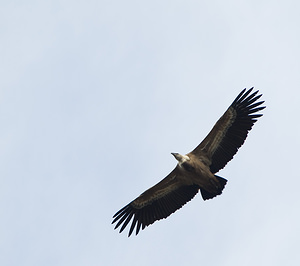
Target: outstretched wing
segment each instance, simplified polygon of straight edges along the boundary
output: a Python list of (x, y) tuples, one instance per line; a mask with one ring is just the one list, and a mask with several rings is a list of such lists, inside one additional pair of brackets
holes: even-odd
[(182, 178), (180, 178), (180, 172), (176, 167), (169, 175), (157, 184), (144, 192), (140, 196), (117, 212), (113, 217), (114, 219), (112, 223), (118, 222), (117, 223), (114, 229), (118, 228), (121, 224), (120, 234), (124, 230), (128, 223), (132, 220), (132, 221), (128, 236), (130, 236), (135, 228), (136, 226), (136, 236), (142, 226), (142, 229), (156, 221), (167, 217), (180, 208), (194, 197), (197, 193), (199, 189), (198, 185), (185, 184)]
[(210, 165), (210, 169), (212, 173), (216, 173), (226, 165), (233, 157), (244, 142), (253, 125), (262, 114), (258, 114), (256, 113), (266, 107), (259, 107), (264, 101), (256, 102), (262, 95), (255, 96), (259, 92), (257, 91), (251, 94), (253, 88), (248, 90), (244, 89), (236, 98), (227, 110), (214, 126), (210, 132), (206, 137), (191, 153), (199, 157), (207, 158)]

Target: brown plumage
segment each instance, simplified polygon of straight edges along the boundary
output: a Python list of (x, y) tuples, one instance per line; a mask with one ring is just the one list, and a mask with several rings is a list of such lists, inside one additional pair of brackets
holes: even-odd
[(253, 88), (248, 90), (244, 89), (236, 98), (220, 119), (217, 122), (203, 141), (191, 152), (185, 155), (181, 155), (177, 153), (171, 153), (178, 161), (177, 165), (171, 173), (161, 181), (143, 193), (137, 198), (117, 212), (113, 217), (113, 223), (117, 222), (115, 229), (121, 226), (120, 233), (124, 230), (128, 223), (132, 220), (128, 236), (130, 236), (136, 227), (136, 235), (142, 229), (158, 220), (165, 218), (180, 208), (189, 201), (200, 191), (203, 199), (206, 200), (221, 194), (227, 180), (215, 174), (229, 162), (244, 142), (250, 129), (261, 115), (256, 113), (266, 107), (260, 106), (264, 101), (256, 102), (262, 95), (257, 95), (258, 91), (251, 94)]

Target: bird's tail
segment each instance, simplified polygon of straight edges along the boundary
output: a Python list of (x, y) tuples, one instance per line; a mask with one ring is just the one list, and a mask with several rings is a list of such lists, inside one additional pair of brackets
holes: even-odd
[(227, 180), (223, 178), (216, 175), (215, 174), (216, 180), (217, 178), (219, 185), (218, 183), (217, 191), (212, 193), (207, 191), (202, 188), (200, 188), (201, 193), (203, 200), (206, 200), (211, 199), (217, 196), (218, 195), (222, 194), (222, 192), (227, 182)]

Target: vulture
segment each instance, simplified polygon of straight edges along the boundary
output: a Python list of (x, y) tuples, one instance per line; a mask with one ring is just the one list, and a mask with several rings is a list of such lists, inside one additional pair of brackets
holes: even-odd
[(210, 132), (198, 146), (191, 152), (185, 155), (177, 153), (171, 153), (178, 162), (175, 168), (165, 178), (155, 185), (147, 190), (134, 200), (117, 212), (113, 217), (112, 224), (116, 223), (114, 230), (120, 226), (120, 234), (132, 219), (132, 221), (129, 231), (128, 238), (135, 229), (136, 235), (147, 226), (151, 225), (156, 221), (167, 217), (179, 209), (188, 202), (200, 191), (203, 200), (211, 199), (221, 194), (226, 184), (227, 180), (215, 174), (223, 168), (233, 157), (244, 142), (248, 133), (258, 118), (263, 115), (258, 113), (266, 107), (261, 105), (265, 102), (257, 100), (263, 95), (257, 95), (258, 91), (252, 92), (253, 88), (248, 90), (244, 89), (238, 95), (226, 111), (216, 123)]

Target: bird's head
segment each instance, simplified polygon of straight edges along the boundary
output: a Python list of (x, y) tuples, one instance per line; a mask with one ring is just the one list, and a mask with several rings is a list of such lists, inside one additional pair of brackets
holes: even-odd
[(171, 153), (180, 164), (185, 163), (183, 162), (188, 161), (191, 159), (186, 155), (182, 155), (178, 153)]

